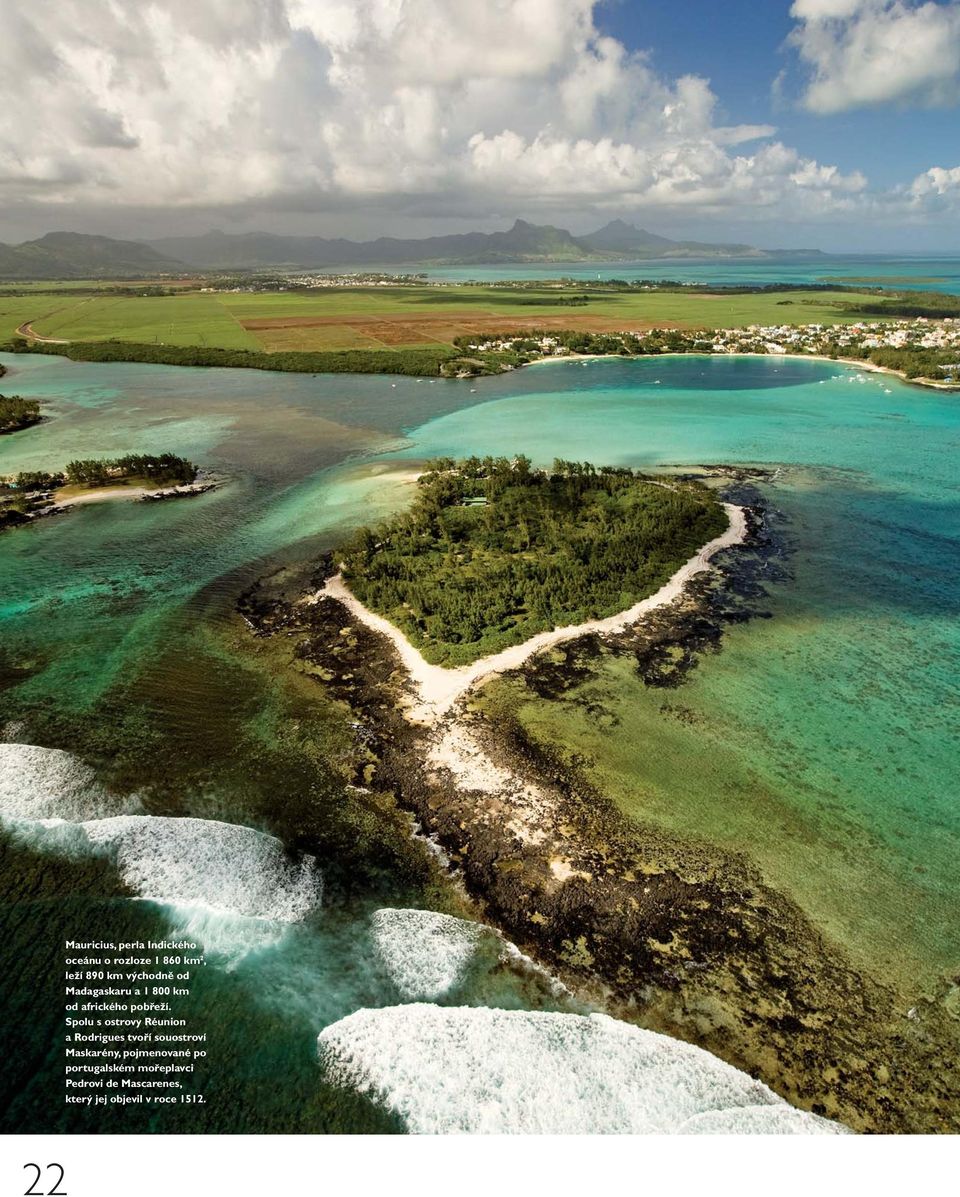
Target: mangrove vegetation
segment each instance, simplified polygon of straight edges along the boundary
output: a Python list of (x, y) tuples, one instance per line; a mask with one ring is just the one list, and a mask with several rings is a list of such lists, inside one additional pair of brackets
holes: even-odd
[(112, 340), (44, 343), (17, 338), (0, 347), (6, 353), (43, 353), (86, 362), (137, 362), (179, 366), (237, 368), (300, 373), (348, 373), (401, 375), (419, 377), (495, 374), (507, 365), (522, 363), (517, 355), (472, 353), (467, 361), (454, 349), (437, 346), (380, 350), (282, 351), (272, 352), (244, 349), (227, 349), (210, 346), (182, 346)]

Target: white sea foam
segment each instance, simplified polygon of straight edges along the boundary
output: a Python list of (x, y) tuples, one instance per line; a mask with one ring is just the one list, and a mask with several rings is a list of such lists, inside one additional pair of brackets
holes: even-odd
[(313, 857), (305, 856), (299, 861), (290, 860), (278, 839), (246, 827), (202, 819), (141, 816), (124, 816), (82, 823), (91, 844), (110, 848), (123, 881), (140, 896), (176, 905), (201, 905), (216, 910), (286, 923), (300, 921), (322, 902), (322, 878)]
[(408, 1000), (432, 1000), (443, 996), (463, 980), (467, 968), (484, 934), (491, 934), (483, 925), (441, 913), (414, 909), (380, 909), (371, 918), (372, 935), (377, 952), (401, 996)]
[(318, 1038), (319, 1059), (328, 1080), (359, 1091), (402, 1118), (412, 1133), (668, 1133), (699, 1132), (747, 1133), (788, 1128), (805, 1133), (843, 1133), (843, 1127), (793, 1109), (761, 1083), (697, 1047), (602, 1016), (414, 1005), (359, 1011), (326, 1028)]
[[(268, 922), (293, 923), (301, 920), (322, 902), (322, 877), (312, 856), (291, 860), (278, 839), (246, 827), (208, 820), (113, 813), (120, 804), (128, 809), (140, 803), (135, 795), (124, 799), (111, 796), (99, 784), (93, 771), (70, 752), (20, 743), (0, 743), (0, 815), (18, 840), (38, 849), (73, 856), (91, 851), (112, 855), (124, 883), (142, 897), (173, 905), (192, 906)], [(247, 927), (241, 938), (255, 944), (267, 934), (267, 930)]]
[(170, 939), (188, 939), (201, 943), (207, 954), (219, 958), (218, 963), (229, 971), (252, 953), (276, 948), (283, 943), (292, 932), (292, 923), (276, 921), (212, 909), (206, 905), (169, 905), (168, 914), (172, 928)]
[(33, 820), (7, 817), (4, 821), (4, 831), (13, 843), (21, 845), (32, 850), (77, 859), (89, 858), (91, 850), (90, 842), (81, 824), (57, 819)]
[(37, 820), (49, 818), (60, 818), (75, 821), (96, 818), (116, 812), (122, 800), (111, 798), (98, 782), (92, 770), (70, 752), (20, 743), (0, 743), (0, 813), (3, 817)]
[(371, 919), (372, 937), (377, 954), (401, 996), (408, 1001), (432, 1001), (448, 995), (465, 980), (468, 968), (483, 947), (490, 963), (498, 962), (516, 973), (535, 977), (542, 988), (557, 997), (568, 993), (564, 985), (492, 928), (484, 924), (432, 911), (405, 908), (376, 910)]
[(690, 1118), (678, 1129), (677, 1133), (695, 1135), (761, 1134), (766, 1135), (799, 1135), (831, 1133), (847, 1133), (846, 1128), (785, 1104), (776, 1104), (708, 1111)]

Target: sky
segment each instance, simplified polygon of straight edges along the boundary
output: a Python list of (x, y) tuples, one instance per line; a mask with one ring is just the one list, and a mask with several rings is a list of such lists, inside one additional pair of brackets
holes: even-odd
[(617, 216), (665, 235), (850, 252), (960, 252), (960, 0), (393, 0), (0, 0), (0, 240), (11, 244), (57, 228), (142, 239), (222, 228), (369, 238), (505, 228), (517, 217), (586, 232)]

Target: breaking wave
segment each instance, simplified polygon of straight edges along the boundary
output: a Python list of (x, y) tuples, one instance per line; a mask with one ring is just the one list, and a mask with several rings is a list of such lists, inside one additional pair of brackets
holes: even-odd
[(403, 1119), (410, 1133), (774, 1133), (843, 1133), (843, 1127), (790, 1107), (767, 1087), (700, 1048), (596, 1014), (586, 1015), (413, 1005), (359, 1011), (326, 1028), (318, 1037), (319, 1058), (328, 1081), (358, 1091)]
[(166, 912), (171, 924), (170, 939), (186, 938), (201, 943), (206, 953), (217, 958), (220, 965), (230, 971), (254, 954), (275, 950), (285, 944), (292, 930), (291, 922), (275, 921), (213, 909), (208, 905), (183, 905), (167, 904)]
[(143, 816), (121, 816), (81, 824), (91, 844), (106, 846), (112, 851), (122, 880), (141, 897), (176, 905), (197, 905), (241, 915), (282, 922), (297, 922), (305, 918), (322, 901), (322, 879), (314, 858), (306, 855), (296, 862), (287, 855), (280, 840), (247, 827), (202, 819)]
[[(434, 1001), (457, 995), (462, 988), (473, 996), (470, 1004), (511, 1005), (509, 990), (521, 986), (527, 999), (539, 1006), (574, 1001), (565, 986), (489, 925), (437, 912), (408, 908), (378, 909), (371, 918), (371, 937), (376, 955), (404, 1001)], [(509, 973), (513, 982), (505, 981)]]
[(371, 932), (376, 951), (400, 994), (406, 1000), (431, 1000), (441, 997), (461, 983), (486, 930), (482, 925), (441, 913), (414, 909), (380, 909), (371, 917)]
[(136, 799), (118, 800), (110, 796), (98, 782), (93, 771), (75, 756), (67, 751), (20, 743), (0, 743), (0, 815), (9, 818), (37, 820), (56, 818), (77, 822), (116, 813), (119, 805), (129, 807)]
[[(322, 901), (323, 879), (313, 856), (290, 857), (279, 839), (247, 827), (211, 820), (113, 813), (118, 807), (139, 805), (137, 797), (118, 798), (107, 794), (92, 770), (70, 752), (27, 744), (0, 742), (0, 817), (13, 840), (38, 851), (79, 859), (91, 853), (111, 859), (124, 886), (140, 897), (177, 907), (196, 908), (193, 917), (201, 925), (204, 910), (237, 917), (236, 926), (220, 928), (228, 941), (258, 944), (277, 938), (269, 923), (290, 924), (304, 920)], [(216, 921), (207, 922), (207, 932), (213, 934)], [(243, 926), (243, 919), (258, 921), (259, 925)]]

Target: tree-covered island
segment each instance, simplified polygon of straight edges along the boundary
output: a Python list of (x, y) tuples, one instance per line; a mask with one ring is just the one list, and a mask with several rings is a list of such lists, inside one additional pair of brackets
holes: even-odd
[(38, 423), (42, 418), (38, 401), (17, 396), (8, 396), (0, 395), (0, 435), (15, 432)]
[(199, 493), (212, 487), (213, 483), (197, 485), (198, 468), (193, 462), (171, 453), (157, 455), (131, 454), (111, 459), (87, 459), (70, 461), (62, 472), (31, 471), (0, 478), (0, 530), (26, 523), (38, 516), (65, 509), (84, 495), (86, 501), (100, 497), (114, 497), (109, 492), (115, 490), (121, 492), (117, 497), (146, 498), (187, 493)]
[(334, 556), (356, 598), (400, 628), (432, 664), (458, 666), (525, 641), (538, 632), (617, 614), (657, 591), (697, 550), (727, 529), (728, 519), (721, 505), (705, 487), (694, 484), (663, 485), (627, 469), (556, 460), (550, 470), (534, 469), (528, 458), (440, 459), (428, 464), (411, 509), (375, 527), (361, 528)]

